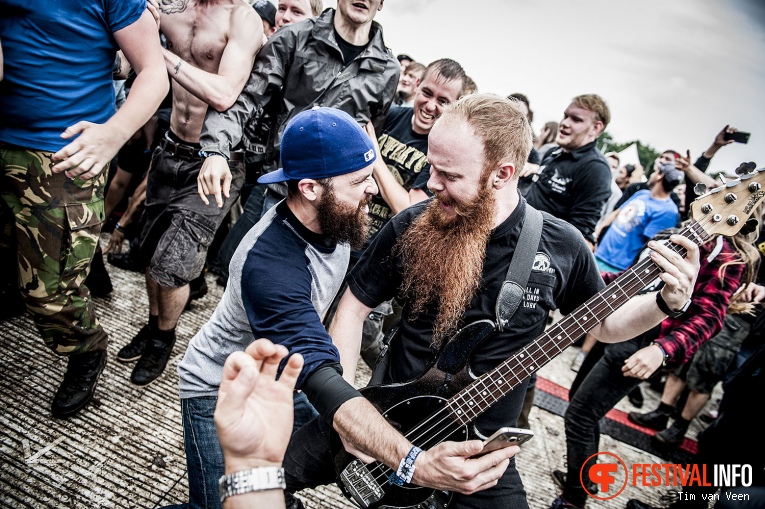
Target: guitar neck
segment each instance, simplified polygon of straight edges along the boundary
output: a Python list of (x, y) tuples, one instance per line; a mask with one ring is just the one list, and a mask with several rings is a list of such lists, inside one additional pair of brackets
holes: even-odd
[[(543, 334), (491, 371), (485, 374), (451, 398), (446, 405), (453, 419), (463, 425), (473, 421), (529, 376), (554, 358), (584, 334), (592, 329), (660, 275), (662, 269), (647, 257), (634, 265), (608, 286), (548, 329)], [(692, 221), (688, 226), (678, 233), (699, 245), (707, 241), (710, 237), (696, 221)], [(684, 256), (685, 249), (671, 242), (669, 246), (676, 252)]]

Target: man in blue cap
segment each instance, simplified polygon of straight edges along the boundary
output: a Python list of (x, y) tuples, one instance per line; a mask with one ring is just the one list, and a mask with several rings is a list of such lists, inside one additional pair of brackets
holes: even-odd
[[(372, 142), (355, 120), (345, 112), (330, 108), (315, 108), (301, 113), (292, 119), (285, 130), (281, 146), (282, 168), (261, 176), (259, 183), (287, 182), (289, 196), (265, 214), (243, 239), (231, 261), (229, 283), (213, 315), (192, 340), (178, 370), (191, 503), (206, 507), (219, 507), (218, 479), (224, 474), (223, 456), (217, 439), (213, 416), (225, 361), (231, 352), (242, 351), (257, 338), (264, 337), (304, 356), (305, 365), (297, 387), (320, 365), (340, 363), (340, 355), (322, 324), (322, 319), (345, 277), (351, 249), (362, 247), (368, 232), (368, 203), (378, 190), (372, 175), (372, 165), (377, 157)], [(317, 415), (302, 393), (296, 393), (295, 429)]]

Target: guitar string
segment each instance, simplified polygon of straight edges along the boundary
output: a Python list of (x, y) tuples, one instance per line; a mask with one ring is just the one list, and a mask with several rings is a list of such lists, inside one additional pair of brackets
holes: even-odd
[[(496, 381), (490, 380), (491, 374), (504, 368), (521, 354), (530, 353), (530, 349), (536, 347), (538, 352), (545, 353), (552, 343), (560, 352), (574, 342), (570, 337), (577, 327), (583, 329), (574, 338), (593, 328), (608, 315), (590, 324), (591, 320), (580, 320), (578, 324), (575, 317), (581, 309), (587, 308), (595, 316), (611, 307), (611, 312), (615, 311), (606, 298), (606, 294), (621, 291), (626, 298), (620, 306), (630, 299), (634, 294), (656, 278), (662, 271), (660, 267), (654, 263), (650, 257), (646, 257), (613, 283), (617, 283), (619, 279), (630, 280), (627, 284), (613, 284), (603, 289), (540, 337), (538, 341), (532, 341), (512, 357), (484, 375), (488, 379), (481, 382), (480, 378), (451, 398), (445, 407), (436, 412), (407, 432), (405, 436), (407, 440), (423, 426), (429, 424), (441, 414), (445, 414), (439, 420), (410, 440), (413, 443), (431, 447), (439, 444), (461, 428), (474, 420), (499, 399), (503, 397), (532, 373), (552, 359), (548, 356), (542, 363), (533, 362), (530, 367), (525, 366), (522, 361), (519, 367), (523, 368), (524, 374), (522, 378), (515, 374), (508, 373), (501, 376), (514, 378), (514, 383), (505, 392)], [(463, 424), (451, 419), (450, 404), (466, 398), (475, 387), (482, 384), (483, 393), (488, 389), (499, 389), (500, 395), (493, 391), (489, 393), (489, 399), (495, 399), (486, 408), (477, 413)], [(701, 226), (699, 222), (693, 221), (678, 234), (697, 243), (697, 239), (705, 241), (709, 237), (703, 229), (699, 233), (693, 230)], [(376, 461), (376, 465), (368, 469), (378, 483), (387, 479), (392, 469)], [(562, 343), (553, 338), (557, 333), (552, 329), (560, 329), (568, 337), (564, 348), (559, 347)], [(676, 254), (685, 255), (685, 248), (674, 244), (668, 244)], [(645, 273), (651, 278), (644, 282)], [(591, 310), (588, 304), (595, 304)], [(443, 433), (447, 436), (438, 439)], [(640, 276), (639, 272), (644, 272), (644, 276)], [(447, 421), (446, 425), (436, 429)], [(457, 429), (450, 430), (453, 425)], [(458, 403), (461, 407), (465, 403)], [(486, 385), (487, 380), (491, 386)]]
[[(427, 419), (411, 430), (405, 436), (408, 438), (420, 428), (424, 425), (429, 424), (442, 413), (446, 412), (438, 422), (432, 424), (431, 427), (423, 431), (419, 436), (415, 437), (411, 440), (414, 443), (419, 443), (424, 446), (433, 442), (433, 440), (439, 440), (432, 446), (442, 442), (447, 437), (437, 438), (444, 433), (448, 436), (457, 431), (463, 426), (470, 422), (480, 415), (483, 411), (478, 412), (472, 411), (476, 414), (469, 419), (471, 420), (461, 424), (449, 418), (450, 410), (448, 406), (433, 414)], [(628, 271), (634, 274), (625, 274), (624, 279), (632, 279), (631, 284), (627, 285), (613, 285), (611, 292), (617, 291), (623, 288), (630, 292), (634, 290), (637, 291), (646, 286), (647, 282), (642, 279), (637, 273), (642, 272), (646, 268), (653, 268), (655, 273), (648, 282), (653, 280), (661, 271), (659, 267), (649, 258), (647, 258), (642, 262)], [(520, 354), (525, 351), (529, 351), (531, 347), (536, 347), (538, 351), (544, 352), (550, 345), (542, 343), (546, 341), (549, 343), (551, 338), (556, 334), (552, 329), (549, 333), (545, 333), (538, 341), (534, 341), (525, 347), (514, 356), (512, 361)], [(521, 363), (524, 373), (522, 379), (516, 374), (502, 375), (505, 376), (511, 375), (514, 379), (514, 383), (507, 392), (517, 385), (531, 373), (535, 370), (534, 364), (540, 363), (533, 363), (529, 368)], [(583, 327), (580, 325), (584, 320), (577, 324), (575, 319), (567, 319), (560, 321), (557, 328), (564, 329), (570, 328), (570, 326), (562, 323), (566, 321), (575, 323), (570, 325), (576, 325), (583, 329), (582, 333), (598, 324), (597, 320), (594, 324)], [(380, 470), (381, 477), (375, 477), (376, 481), (384, 480), (387, 476), (386, 470), (392, 470), (377, 461), (378, 465), (370, 470), (370, 474), (378, 475), (374, 470)], [(465, 403), (459, 403), (460, 398), (464, 400), (469, 394), (470, 391), (464, 390), (450, 399), (448, 403), (456, 402), (462, 407)], [(589, 301), (583, 304), (580, 308), (585, 308), (589, 304), (594, 304), (598, 297), (605, 297), (606, 293), (606, 288), (604, 291), (597, 294)], [(473, 389), (479, 385), (483, 385), (480, 390), (484, 392), (492, 387), (486, 385), (486, 381), (481, 381), (479, 379), (477, 384), (472, 384), (468, 389)], [(569, 342), (574, 343), (571, 339), (571, 331), (563, 330)], [(605, 309), (601, 302), (595, 309), (595, 314)], [(671, 243), (671, 246), (676, 253), (684, 249)], [(497, 371), (503, 368), (511, 359), (500, 364), (494, 371)], [(493, 391), (489, 397), (497, 400), (505, 395), (506, 393), (497, 397)], [(446, 426), (436, 430), (446, 419), (450, 419)], [(497, 382), (491, 381), (490, 383), (495, 390), (499, 387)], [(679, 233), (689, 238), (686, 234), (689, 233), (687, 228)], [(604, 303), (614, 311), (606, 299), (600, 299)], [(573, 318), (580, 309), (568, 315)], [(622, 290), (626, 297), (625, 302), (630, 298), (628, 294)], [(557, 346), (558, 341), (552, 340), (552, 344)], [(456, 429), (450, 430), (453, 425), (457, 425)], [(484, 377), (491, 378), (487, 376), (492, 372), (485, 374)], [(548, 355), (547, 362), (551, 359)], [(490, 407), (495, 401), (488, 405)], [(424, 438), (428, 435), (432, 435), (426, 438)], [(570, 346), (567, 343), (566, 347)], [(546, 362), (541, 363), (546, 365)], [(451, 408), (452, 412), (455, 409)], [(562, 351), (560, 347), (557, 348)], [(578, 334), (577, 337), (582, 334)]]

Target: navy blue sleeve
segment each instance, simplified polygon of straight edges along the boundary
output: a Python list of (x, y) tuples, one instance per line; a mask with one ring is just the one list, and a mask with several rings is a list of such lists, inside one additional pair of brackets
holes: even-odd
[(340, 361), (339, 353), (325, 329), (311, 299), (312, 282), (308, 258), (305, 254), (305, 245), (296, 237), (288, 234), (281, 228), (269, 228), (258, 240), (248, 255), (242, 271), (241, 289), (242, 301), (255, 338), (266, 338), (277, 344), (285, 345), (291, 353), (301, 353), (306, 361), (295, 387), (300, 388), (307, 376), (324, 363)]

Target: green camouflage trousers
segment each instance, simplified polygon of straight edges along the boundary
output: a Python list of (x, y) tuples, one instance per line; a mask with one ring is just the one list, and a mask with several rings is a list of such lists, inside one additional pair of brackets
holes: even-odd
[(46, 345), (58, 354), (80, 353), (92, 350), (106, 350), (108, 337), (96, 317), (89, 291), (83, 284), (96, 248), (104, 215), (104, 195), (106, 172), (91, 180), (69, 179), (64, 173), (52, 174), (51, 153), (33, 150), (0, 143), (0, 191), (6, 205), (0, 213), (3, 224), (14, 221), (18, 256), (18, 281), (20, 292)]

